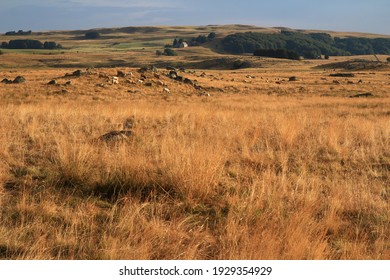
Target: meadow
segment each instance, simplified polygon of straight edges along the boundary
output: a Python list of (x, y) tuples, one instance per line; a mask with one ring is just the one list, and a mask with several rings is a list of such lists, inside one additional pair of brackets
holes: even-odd
[[(179, 74), (196, 81), (202, 89), (170, 79), (166, 69), (158, 69), (159, 78), (149, 71), (145, 73), (149, 86), (137, 82), (141, 74), (134, 68), (125, 66), (84, 69), (81, 77), (65, 76), (78, 68), (66, 67), (50, 68), (35, 62), (46, 54), (19, 53), (7, 52), (1, 56), (4, 62), (0, 71), (0, 79), (23, 75), (27, 81), (21, 84), (0, 84), (0, 259), (182, 259), (186, 260), (203, 259), (322, 259), (347, 259), (382, 260), (390, 258), (390, 205), (390, 68), (358, 70), (351, 78), (329, 76), (346, 70), (317, 67), (329, 62), (351, 60), (345, 57), (333, 58), (329, 61), (318, 60), (292, 61), (258, 58), (240, 58), (256, 60), (260, 67), (237, 70), (187, 69)], [(129, 141), (96, 141), (103, 134), (130, 125), (133, 133)], [(104, 56), (103, 63), (110, 54), (65, 52), (49, 55), (56, 59), (73, 59)], [(112, 84), (107, 77), (115, 76), (118, 70), (133, 74), (132, 78), (119, 78), (119, 84)], [(350, 98), (357, 94), (371, 92), (373, 97)], [(188, 49), (172, 60), (182, 60)], [(51, 79), (57, 79), (58, 85), (47, 85)], [(24, 68), (22, 59), (32, 57), (26, 63)], [(200, 50), (202, 56), (209, 50)]]

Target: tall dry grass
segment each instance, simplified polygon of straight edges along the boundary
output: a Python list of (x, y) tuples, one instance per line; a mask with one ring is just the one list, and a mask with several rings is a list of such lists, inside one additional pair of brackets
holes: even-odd
[[(364, 101), (333, 98), (310, 98), (303, 100), (292, 97), (271, 97), (254, 95), (246, 96), (217, 98), (212, 101), (192, 99), (180, 103), (170, 102), (149, 103), (141, 101), (82, 104), (75, 102), (61, 103), (43, 101), (38, 104), (2, 105), (0, 119), (0, 257), (10, 259), (389, 259), (390, 125), (388, 99)], [(115, 128), (130, 118), (134, 121), (134, 136), (130, 142), (109, 144), (93, 141), (100, 135)]]

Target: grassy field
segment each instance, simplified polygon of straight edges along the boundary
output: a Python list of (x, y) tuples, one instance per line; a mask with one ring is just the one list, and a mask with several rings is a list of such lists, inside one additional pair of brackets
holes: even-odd
[[(321, 64), (352, 59), (340, 57), (331, 60), (295, 61), (255, 58), (258, 67), (242, 70), (211, 70), (189, 69), (179, 74), (197, 82), (201, 89), (167, 78), (168, 70), (158, 69), (159, 78), (150, 71), (144, 74), (151, 85), (137, 82), (141, 77), (136, 68), (127, 67), (84, 69), (81, 77), (64, 76), (78, 68), (70, 66), (93, 59), (104, 64), (114, 64), (126, 56), (139, 62), (156, 63), (160, 58), (152, 57), (153, 47), (130, 53), (126, 51), (95, 52), (91, 51), (58, 53), (54, 54), (8, 53), (1, 55), (0, 80), (23, 75), (27, 81), (21, 84), (0, 84), (0, 259), (354, 259), (390, 259), (390, 71), (386, 68), (354, 71), (354, 77), (333, 77), (329, 75), (347, 70), (318, 68)], [(130, 123), (133, 127), (131, 140), (109, 143), (95, 140), (108, 131), (120, 129)], [(209, 49), (188, 50), (182, 56), (171, 58), (173, 63), (187, 58), (212, 57)], [(42, 59), (59, 59), (69, 67), (49, 68)], [(109, 81), (119, 70), (133, 73), (133, 77), (119, 78), (119, 85)], [(372, 98), (349, 98), (360, 93), (372, 93)], [(51, 79), (57, 79), (58, 85), (47, 85)], [(194, 32), (185, 27), (176, 32)], [(298, 81), (287, 81), (294, 75)]]

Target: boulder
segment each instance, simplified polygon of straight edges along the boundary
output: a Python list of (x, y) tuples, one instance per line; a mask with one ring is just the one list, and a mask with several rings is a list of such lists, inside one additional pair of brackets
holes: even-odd
[(130, 138), (132, 135), (132, 131), (130, 130), (123, 130), (121, 131), (111, 131), (107, 133), (104, 134), (98, 138), (99, 141), (108, 142), (121, 142), (130, 140)]
[(2, 80), (1, 83), (6, 84), (12, 84), (13, 83), (12, 80), (10, 80), (6, 78)]
[(360, 93), (350, 96), (350, 98), (354, 98), (369, 97), (374, 97), (374, 95), (372, 93), (368, 92), (366, 93)]
[(17, 84), (26, 82), (26, 79), (22, 76), (17, 76), (13, 81), (12, 83)]

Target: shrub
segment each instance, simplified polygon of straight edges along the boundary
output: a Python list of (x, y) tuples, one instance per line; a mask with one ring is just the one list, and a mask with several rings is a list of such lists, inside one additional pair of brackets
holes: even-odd
[(216, 34), (215, 32), (211, 32), (207, 37), (209, 41), (213, 40), (214, 38), (215, 40)]
[(169, 56), (177, 56), (177, 53), (173, 50), (169, 48), (165, 48), (164, 53), (164, 55)]
[(156, 55), (159, 56), (163, 55), (163, 52), (159, 50), (156, 50)]
[(45, 49), (54, 49), (58, 48), (58, 45), (54, 42), (48, 42), (46, 41), (43, 46)]
[(8, 48), (11, 49), (42, 49), (43, 47), (43, 43), (37, 40), (23, 40), (20, 39), (16, 40), (11, 40), (8, 44)]
[(388, 57), (387, 60), (387, 62), (390, 62), (390, 57)]
[(237, 69), (250, 68), (251, 66), (250, 62), (249, 61), (241, 60), (237, 60), (233, 62), (233, 69)]

